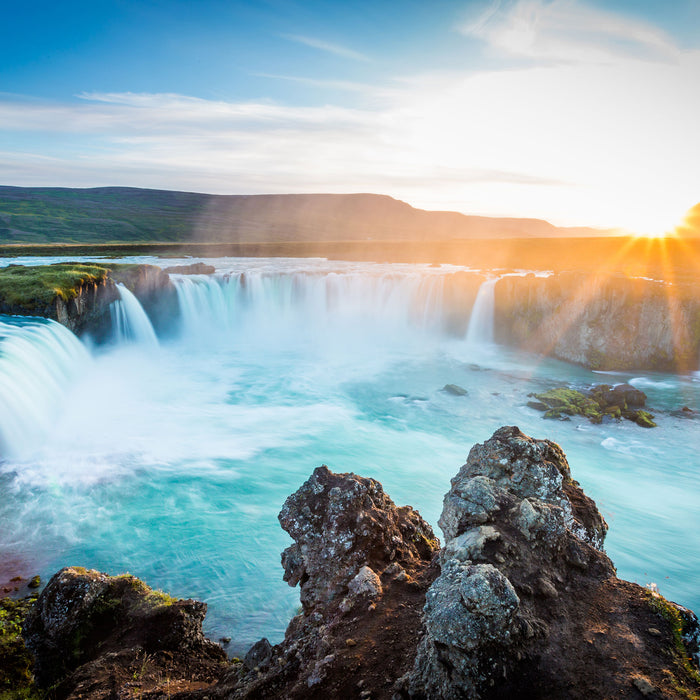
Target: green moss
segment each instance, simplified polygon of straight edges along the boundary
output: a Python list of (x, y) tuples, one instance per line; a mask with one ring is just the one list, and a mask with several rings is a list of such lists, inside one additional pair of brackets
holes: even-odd
[(18, 600), (14, 600), (7, 598), (0, 598), (0, 700), (18, 699), (37, 700), (42, 696), (33, 683), (33, 659), (26, 648), (21, 634), (23, 620), (35, 601), (34, 596)]
[(76, 297), (85, 284), (103, 282), (111, 272), (121, 272), (138, 266), (134, 264), (108, 264), (66, 262), (37, 266), (11, 265), (0, 269), (0, 301), (11, 308), (28, 312), (40, 311), (50, 306), (59, 298), (67, 301)]
[[(686, 632), (686, 625), (678, 609), (657, 593), (647, 592), (649, 606), (669, 624), (672, 634), (673, 645), (672, 654), (679, 665), (692, 683), (700, 686), (700, 673), (683, 641), (683, 637)], [(698, 694), (681, 687), (677, 687), (685, 697), (698, 699)]]
[(599, 405), (592, 399), (577, 390), (559, 387), (540, 394), (535, 394), (535, 398), (548, 407), (544, 417), (565, 419), (570, 416), (581, 415), (587, 417), (591, 422), (598, 423), (602, 422), (602, 412)]
[(643, 410), (636, 410), (636, 411), (625, 412), (625, 417), (634, 421), (638, 425), (642, 427), (649, 428), (657, 427), (657, 424), (653, 420), (654, 416), (648, 412)]
[(60, 263), (51, 265), (33, 267), (13, 265), (0, 269), (0, 300), (13, 307), (19, 307), (29, 310), (37, 309), (51, 305), (58, 297), (66, 301), (75, 297), (82, 285), (92, 282), (99, 283), (105, 279), (109, 271), (107, 267), (98, 265), (77, 263)]

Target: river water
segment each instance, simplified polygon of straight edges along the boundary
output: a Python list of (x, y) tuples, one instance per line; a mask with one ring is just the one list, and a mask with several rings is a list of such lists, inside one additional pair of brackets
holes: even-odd
[[(0, 561), (46, 577), (68, 563), (115, 573), (129, 572), (174, 595), (202, 599), (210, 605), (205, 629), (212, 637), (231, 636), (236, 654), (264, 635), (277, 642), (298, 605), (298, 592), (283, 583), (279, 552), (291, 542), (276, 517), (284, 501), (320, 464), (378, 479), (397, 504), (412, 504), (436, 529), (443, 496), (474, 443), (486, 440), (500, 425), (517, 425), (530, 436), (555, 440), (565, 449), (574, 477), (595, 500), (610, 526), (606, 547), (621, 576), (641, 584), (656, 583), (665, 596), (700, 611), (700, 522), (698, 466), (700, 422), (671, 415), (682, 406), (700, 409), (699, 377), (636, 373), (601, 374), (493, 345), (493, 282), (489, 280), (459, 309), (445, 307), (446, 286), (464, 268), (277, 259), (217, 259), (215, 276), (175, 276), (182, 315), (168, 336), (156, 339), (128, 290), (113, 312), (116, 330), (113, 342), (98, 347), (49, 321), (1, 317), (0, 325)], [(593, 425), (584, 420), (548, 421), (526, 405), (529, 393), (564, 384), (578, 386), (629, 381), (647, 393), (659, 427), (648, 431), (628, 422)], [(469, 392), (458, 397), (441, 389), (455, 383)], [(125, 260), (171, 265), (182, 261), (136, 258)], [(22, 264), (46, 263), (45, 259), (21, 259)]]

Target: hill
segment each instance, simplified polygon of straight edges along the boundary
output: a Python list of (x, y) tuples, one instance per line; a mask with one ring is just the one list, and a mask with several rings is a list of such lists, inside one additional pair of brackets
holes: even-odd
[(244, 243), (304, 241), (368, 241), (533, 238), (572, 236), (584, 237), (611, 235), (613, 231), (588, 228), (558, 228), (543, 220), (470, 216), (454, 212), (425, 211), (385, 195), (363, 194), (212, 195), (196, 193), (117, 187), (81, 189), (57, 188), (31, 188), (0, 186), (0, 244), (22, 243), (199, 242)]

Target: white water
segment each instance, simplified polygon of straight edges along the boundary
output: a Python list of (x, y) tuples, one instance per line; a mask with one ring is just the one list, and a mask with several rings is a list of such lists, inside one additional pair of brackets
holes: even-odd
[[(527, 407), (528, 394), (555, 385), (601, 382), (601, 376), (571, 366), (492, 347), (486, 359), (450, 331), (444, 294), (455, 268), (327, 262), (320, 260), (223, 260), (213, 260), (218, 275), (175, 278), (183, 313), (179, 337), (159, 344), (121, 343), (88, 354), (82, 344), (58, 324), (39, 323), (67, 343), (65, 352), (33, 335), (36, 322), (18, 319), (0, 342), (0, 376), (25, 377), (20, 360), (6, 348), (7, 341), (22, 336), (37, 352), (38, 365), (50, 377), (0, 394), (0, 415), (21, 421), (29, 434), (4, 430), (0, 468), (0, 561), (24, 562), (22, 573), (48, 575), (70, 562), (116, 573), (129, 571), (176, 595), (197, 597), (209, 602), (208, 632), (240, 641), (237, 651), (264, 635), (277, 641), (298, 604), (298, 593), (282, 582), (279, 552), (290, 543), (275, 518), (284, 501), (320, 464), (377, 478), (397, 503), (411, 503), (436, 527), (444, 493), (474, 443), (487, 439), (501, 424), (516, 424), (531, 435), (553, 439), (564, 447), (575, 477), (598, 504), (609, 523), (608, 549), (622, 576), (643, 583), (655, 581), (663, 593), (694, 609), (700, 608), (698, 589), (700, 524), (696, 447), (700, 442), (700, 421), (677, 419), (670, 412), (684, 405), (700, 408), (700, 383), (692, 377), (620, 373), (613, 381), (632, 379), (648, 393), (660, 427), (646, 431), (628, 422), (594, 426), (585, 421), (551, 422)], [(469, 396), (455, 397), (440, 390), (450, 382), (467, 388)]]
[(478, 291), (477, 296), (471, 314), (466, 336), (467, 343), (471, 346), (483, 346), (494, 342), (494, 320), (495, 298), (495, 288), (498, 278), (493, 278), (483, 282)]
[(91, 358), (82, 343), (65, 327), (53, 321), (0, 317), (0, 346), (0, 455), (8, 455), (17, 458), (30, 451), (50, 433), (57, 413), (64, 409), (63, 398), (67, 388), (90, 366)]
[(120, 299), (113, 302), (110, 307), (115, 337), (118, 342), (133, 342), (154, 347), (158, 345), (158, 340), (152, 324), (140, 303), (133, 293), (119, 282), (116, 286), (120, 295)]

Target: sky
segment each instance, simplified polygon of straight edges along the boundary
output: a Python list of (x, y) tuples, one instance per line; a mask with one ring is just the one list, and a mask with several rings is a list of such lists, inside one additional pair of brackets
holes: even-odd
[(421, 208), (486, 215), (544, 218), (558, 225), (616, 227), (646, 234), (670, 230), (700, 197), (700, 0), (409, 0), (395, 1), (187, 0), (42, 0), (5, 5), (0, 33), (0, 185), (85, 187), (115, 185), (229, 194), (308, 192), (372, 192), (387, 194)]

